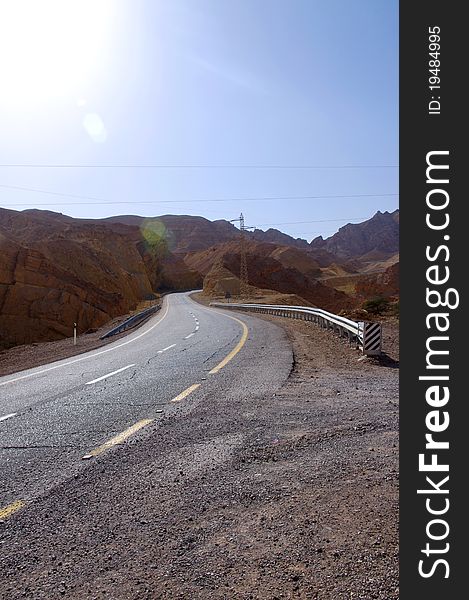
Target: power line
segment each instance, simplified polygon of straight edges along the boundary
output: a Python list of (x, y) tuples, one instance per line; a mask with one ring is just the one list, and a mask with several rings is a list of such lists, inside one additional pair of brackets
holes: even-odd
[[(0, 188), (9, 189), (20, 191), (24, 191), (49, 195), (60, 197), (74, 198), (77, 199), (92, 200), (98, 203), (105, 202), (105, 203), (109, 202), (92, 196), (87, 196), (75, 194), (56, 192), (52, 191), (13, 185), (0, 184)], [(23, 206), (30, 205), (30, 203), (26, 204), (17, 204), (17, 206)], [(54, 205), (47, 203), (43, 205)], [(75, 204), (81, 204), (80, 202)]]
[(288, 222), (276, 223), (260, 223), (255, 226), (276, 226), (283, 225), (304, 224), (316, 223), (331, 222), (339, 222), (351, 220), (365, 220), (371, 217), (355, 217), (351, 218), (331, 219), (320, 220), (304, 221)]
[[(148, 201), (142, 200), (115, 200), (113, 201), (91, 196), (56, 192), (41, 189), (0, 184), (0, 188), (48, 195), (59, 197), (78, 199), (88, 201), (86, 202), (34, 203), (35, 206), (67, 206), (96, 204), (105, 205), (128, 205), (151, 204), (165, 203), (166, 204), (179, 204), (209, 202), (228, 202), (294, 200), (323, 199), (337, 199), (354, 198), (377, 197), (397, 197), (398, 193), (372, 194), (330, 195), (292, 196), (260, 197), (250, 197), (242, 198), (238, 197), (230, 198), (197, 199), (187, 200), (152, 200)], [(8, 203), (4, 206), (14, 207), (31, 206), (31, 203)]]
[(324, 169), (328, 170), (333, 169), (397, 169), (400, 165), (274, 165), (259, 164), (243, 165), (244, 164), (232, 165), (186, 164), (187, 165), (167, 164), (73, 164), (30, 164), (12, 163), (10, 164), (0, 164), (0, 168), (32, 168), (36, 169), (43, 168), (50, 169), (54, 168), (65, 169), (73, 169), (77, 168), (90, 169), (313, 169), (317, 170)]

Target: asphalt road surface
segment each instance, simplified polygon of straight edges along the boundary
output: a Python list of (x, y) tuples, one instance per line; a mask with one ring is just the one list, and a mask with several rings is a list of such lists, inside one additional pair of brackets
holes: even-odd
[(0, 378), (0, 520), (27, 518), (27, 506), (61, 482), (65, 481), (98, 457), (132, 442), (157, 425), (159, 420), (190, 408), (189, 400), (196, 401), (206, 393), (216, 394), (222, 382), (235, 396), (246, 390), (262, 393), (276, 389), (286, 377), (291, 364), (291, 352), (279, 329), (266, 323), (244, 315), (239, 317), (204, 307), (196, 303), (185, 293), (166, 295), (161, 311), (139, 329), (126, 337), (99, 350)]

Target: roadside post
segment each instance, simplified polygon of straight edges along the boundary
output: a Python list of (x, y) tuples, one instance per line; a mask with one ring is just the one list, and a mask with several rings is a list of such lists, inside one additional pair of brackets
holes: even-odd
[(74, 332), (73, 337), (74, 339), (73, 344), (76, 345), (77, 341), (77, 324), (78, 323), (74, 322)]

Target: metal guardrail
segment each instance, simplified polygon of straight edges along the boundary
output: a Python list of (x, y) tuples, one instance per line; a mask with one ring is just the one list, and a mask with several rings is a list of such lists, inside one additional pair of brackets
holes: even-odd
[(161, 309), (161, 305), (155, 305), (125, 320), (125, 321), (102, 336), (101, 335), (100, 339), (105, 339), (112, 336), (122, 332), (130, 328), (135, 326), (148, 318), (153, 314), (157, 312)]
[(242, 304), (213, 302), (209, 305), (227, 309), (232, 309), (245, 310), (249, 312), (261, 313), (315, 322), (320, 326), (327, 329), (331, 329), (336, 332), (342, 337), (347, 337), (350, 345), (354, 344), (358, 348), (366, 355), (381, 355), (382, 331), (381, 324), (374, 322), (357, 322), (350, 319), (333, 314), (321, 309), (308, 307), (274, 305), (252, 304)]

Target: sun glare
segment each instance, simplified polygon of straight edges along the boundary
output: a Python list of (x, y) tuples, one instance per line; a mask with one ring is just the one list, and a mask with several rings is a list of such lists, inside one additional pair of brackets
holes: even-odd
[(0, 0), (0, 105), (9, 108), (28, 107), (43, 103), (49, 103), (68, 97), (75, 103), (86, 94), (101, 69), (105, 68), (112, 27), (112, 1), (104, 0)]

